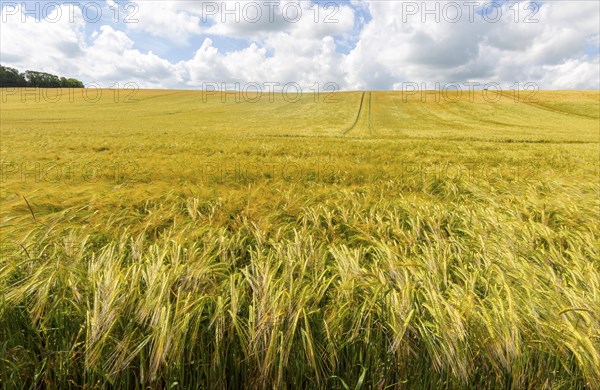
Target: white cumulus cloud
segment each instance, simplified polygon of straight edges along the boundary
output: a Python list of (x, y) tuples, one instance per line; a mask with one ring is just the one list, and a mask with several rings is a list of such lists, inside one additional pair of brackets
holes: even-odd
[[(14, 7), (3, 4), (0, 43), (0, 62), (21, 70), (36, 69), (107, 85), (130, 82), (149, 88), (199, 88), (206, 82), (276, 82), (281, 83), (296, 82), (305, 87), (333, 82), (343, 89), (394, 89), (406, 82), (446, 83), (471, 81), (498, 82), (505, 85), (532, 81), (547, 89), (599, 88), (600, 3), (587, 1), (539, 1), (539, 9), (532, 8), (530, 1), (507, 2), (492, 6), (483, 2), (472, 10), (460, 2), (360, 1), (343, 2), (334, 8), (304, 0), (219, 2), (175, 0), (138, 2), (135, 11), (136, 23), (113, 23), (110, 17), (91, 23), (77, 6), (63, 4), (41, 21), (30, 15), (21, 16), (21, 6)], [(109, 0), (102, 4), (107, 15), (111, 15), (116, 2)], [(142, 49), (135, 42), (144, 36), (144, 47), (157, 50)], [(451, 4), (462, 4), (460, 18)], [(491, 12), (485, 19), (481, 13), (486, 9)]]

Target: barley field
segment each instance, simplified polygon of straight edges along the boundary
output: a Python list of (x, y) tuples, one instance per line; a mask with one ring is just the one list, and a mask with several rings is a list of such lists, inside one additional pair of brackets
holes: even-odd
[(0, 388), (230, 389), (386, 389), (433, 388), (600, 389), (600, 93), (596, 91), (539, 91), (534, 101), (503, 94), (494, 103), (478, 94), (454, 102), (394, 92), (352, 92), (304, 96), (296, 102), (256, 95), (238, 102), (233, 92), (224, 95), (190, 91), (101, 91), (97, 101), (67, 92), (54, 101), (40, 91), (41, 99), (2, 89), (1, 126)]

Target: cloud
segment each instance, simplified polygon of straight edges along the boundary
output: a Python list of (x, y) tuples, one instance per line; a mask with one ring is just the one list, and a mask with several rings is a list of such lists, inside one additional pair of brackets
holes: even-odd
[[(78, 7), (63, 6), (55, 8), (47, 15), (47, 19), (53, 22), (43, 20), (38, 22), (34, 15), (26, 15), (20, 3), (15, 10), (6, 5), (2, 7), (2, 34), (0, 34), (0, 56), (3, 64), (9, 64), (24, 70), (31, 70), (54, 71), (60, 69), (75, 71), (76, 67), (70, 64), (70, 58), (80, 62), (84, 56), (85, 45), (84, 41), (85, 31), (85, 22)], [(73, 15), (72, 21), (69, 15)]]
[[(437, 82), (494, 81), (508, 86), (518, 82), (538, 82), (542, 88), (599, 88), (598, 62), (600, 3), (586, 1), (542, 2), (538, 10), (525, 8), (531, 2), (501, 3), (491, 10), (502, 14), (494, 23), (483, 17), (484, 4), (471, 10), (463, 8), (461, 17), (453, 21), (448, 20), (453, 15), (449, 2), (427, 3), (428, 10), (438, 7), (438, 15), (423, 13), (423, 2), (392, 1), (345, 2), (332, 9), (306, 1), (283, 1), (269, 9), (264, 2), (244, 1), (226, 4), (230, 11), (236, 6), (241, 20), (232, 14), (223, 19), (223, 2), (191, 1), (140, 1), (135, 24), (111, 23), (112, 17), (93, 23), (86, 19), (79, 8), (63, 5), (53, 11), (73, 16), (52, 21), (52, 15), (39, 21), (28, 15), (22, 23), (20, 5), (15, 10), (2, 6), (3, 15), (0, 53), (2, 64), (22, 69), (35, 69), (79, 78), (87, 82), (95, 81), (107, 86), (134, 82), (145, 88), (200, 88), (204, 82), (276, 82), (281, 83), (296, 82), (307, 88), (319, 83), (335, 82), (341, 89), (393, 89), (405, 82)], [(135, 39), (141, 34), (153, 36), (157, 46), (178, 48), (179, 60), (138, 49)], [(235, 39), (235, 47), (225, 47), (223, 41)], [(110, 0), (105, 3), (107, 14), (115, 4)], [(260, 4), (261, 17), (252, 23), (257, 11)], [(195, 47), (189, 43), (191, 37), (200, 42)], [(528, 14), (535, 23), (523, 23)], [(295, 18), (294, 10), (300, 10), (302, 17)]]
[(540, 81), (542, 85), (549, 89), (556, 89), (560, 90), (567, 89), (600, 89), (599, 71), (600, 67), (600, 62), (598, 57), (592, 60), (580, 59), (575, 59), (569, 60), (559, 65), (545, 65), (541, 68), (543, 70)]
[(333, 36), (345, 34), (353, 28), (354, 22), (354, 10), (348, 5), (314, 4), (309, 1), (286, 0), (282, 1), (264, 1), (242, 0), (233, 2), (214, 2), (214, 8), (204, 7), (203, 17), (211, 24), (204, 32), (208, 34), (239, 38), (245, 38), (257, 41), (263, 40), (271, 34), (284, 32), (297, 36), (301, 35), (308, 38), (322, 39), (327, 36)]
[(86, 48), (86, 56), (85, 67), (80, 69), (80, 73), (86, 76), (85, 78), (100, 83), (115, 80), (121, 83), (132, 82), (149, 87), (162, 87), (167, 82), (173, 82), (173, 75), (175, 71), (174, 65), (151, 52), (143, 53), (133, 48), (133, 43), (124, 32), (114, 30), (111, 26), (101, 26), (100, 32), (96, 32), (92, 35), (93, 43)]
[[(280, 87), (288, 83), (296, 82), (304, 88), (309, 88), (317, 82), (343, 82), (343, 75), (337, 71), (337, 65), (341, 60), (342, 55), (335, 51), (335, 44), (332, 37), (326, 37), (320, 40), (308, 39), (301, 41), (295, 40), (294, 46), (290, 46), (292, 39), (290, 35), (281, 33), (270, 37), (265, 47), (259, 47), (255, 42), (245, 49), (224, 53), (213, 46), (212, 40), (207, 38), (191, 60), (179, 65), (188, 70), (190, 77), (187, 85), (191, 87), (201, 87), (203, 83), (249, 83), (253, 82), (264, 83), (268, 82), (278, 83)], [(266, 55), (268, 50), (272, 50), (274, 54), (270, 56)]]
[[(347, 57), (347, 84), (352, 88), (379, 88), (383, 85), (381, 75), (395, 85), (404, 82), (428, 82), (431, 86), (436, 82), (461, 82), (475, 80), (500, 82), (506, 84), (531, 81), (540, 83), (543, 88), (565, 87), (564, 83), (551, 82), (544, 72), (581, 72), (582, 81), (574, 82), (575, 78), (561, 77), (561, 81), (572, 80), (575, 85), (593, 87), (598, 85), (598, 75), (588, 71), (598, 59), (585, 58), (584, 53), (586, 47), (598, 32), (599, 3), (595, 2), (550, 2), (542, 4), (532, 19), (537, 19), (537, 23), (525, 23), (525, 18), (536, 10), (526, 8), (529, 2), (505, 3), (499, 6), (501, 18), (491, 23), (493, 17), (488, 14), (488, 20), (481, 16), (482, 7), (476, 8), (472, 22), (467, 15), (467, 10), (463, 9), (462, 18), (454, 22), (442, 16), (437, 24), (433, 19), (435, 15), (425, 14), (422, 7), (415, 11), (412, 7), (413, 2), (394, 1), (390, 2), (368, 2), (369, 12), (372, 18), (361, 31), (359, 41)], [(516, 23), (512, 7), (520, 9)], [(446, 3), (440, 3), (441, 10)], [(429, 21), (423, 22), (424, 16)]]
[[(111, 86), (117, 83), (133, 82), (146, 87), (165, 87), (177, 80), (172, 75), (175, 71), (174, 64), (151, 53), (143, 53), (133, 48), (134, 43), (124, 32), (114, 30), (111, 26), (103, 25), (86, 38), (85, 26), (86, 22), (80, 8), (63, 5), (53, 11), (52, 15), (47, 18), (36, 21), (33, 15), (25, 17), (25, 22), (21, 21), (20, 6), (14, 17), (7, 18), (3, 21), (0, 45), (2, 50), (1, 59), (3, 64), (13, 66), (21, 70), (39, 70), (81, 79), (88, 83), (93, 82), (106, 86)], [(54, 18), (54, 13), (63, 14), (63, 18)]]
[[(186, 45), (191, 36), (198, 35), (202, 32), (200, 24), (201, 20), (199, 16), (185, 10), (178, 8), (176, 2), (160, 1), (143, 1), (134, 3), (136, 8), (132, 7), (129, 11), (132, 19), (138, 22), (126, 24), (127, 28), (134, 32), (144, 32), (156, 37), (166, 39), (173, 44)], [(108, 1), (109, 5), (115, 2)]]

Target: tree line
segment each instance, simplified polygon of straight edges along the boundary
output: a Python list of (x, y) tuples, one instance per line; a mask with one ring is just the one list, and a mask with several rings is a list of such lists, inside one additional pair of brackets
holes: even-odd
[(14, 68), (2, 66), (0, 64), (0, 88), (24, 87), (39, 88), (84, 88), (83, 82), (73, 78), (60, 77), (49, 73), (28, 70), (23, 73)]

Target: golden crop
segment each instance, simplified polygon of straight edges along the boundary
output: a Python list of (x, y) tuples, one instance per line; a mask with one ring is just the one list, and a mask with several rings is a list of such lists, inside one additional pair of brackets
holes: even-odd
[(390, 92), (356, 92), (303, 96), (298, 102), (256, 96), (236, 104), (235, 94), (203, 96), (202, 92), (180, 91), (103, 91), (96, 102), (78, 92), (50, 101), (56, 92), (38, 91), (40, 97), (2, 89), (1, 132), (0, 384), (7, 388), (229, 388), (597, 388), (600, 381), (600, 209), (599, 190), (600, 95), (597, 91), (539, 92), (533, 102), (503, 94), (497, 102), (463, 96), (456, 102)]

